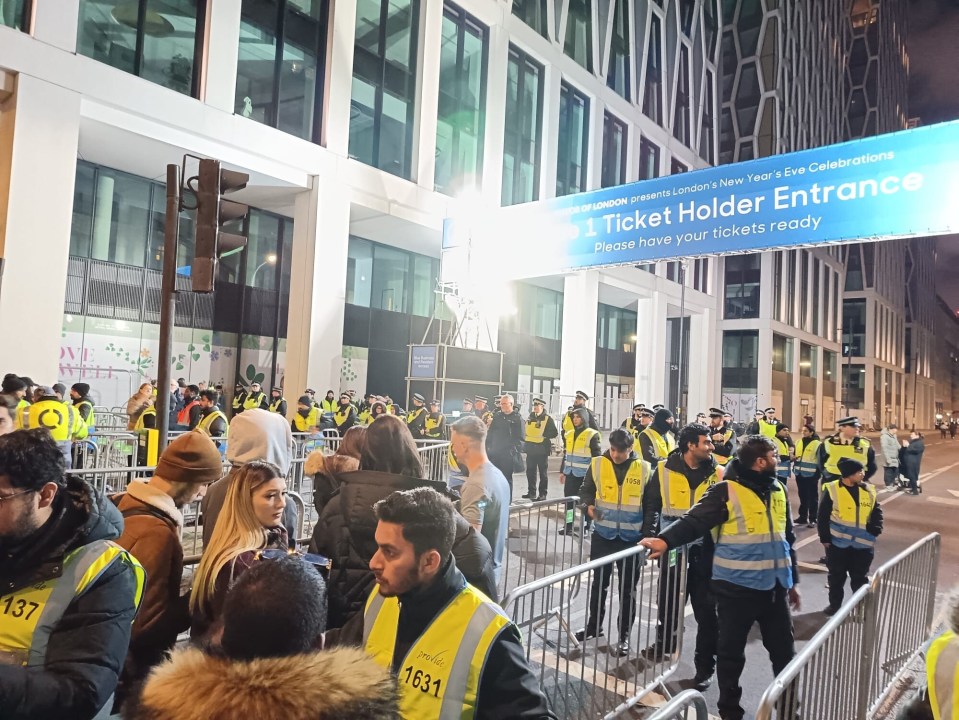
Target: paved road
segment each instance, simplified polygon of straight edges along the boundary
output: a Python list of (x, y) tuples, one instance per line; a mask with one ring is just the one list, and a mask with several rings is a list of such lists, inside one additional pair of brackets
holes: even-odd
[[(921, 470), (922, 495), (914, 496), (883, 488), (879, 493), (885, 516), (885, 531), (877, 543), (875, 567), (890, 559), (916, 541), (932, 532), (941, 532), (943, 542), (937, 590), (941, 596), (959, 584), (959, 527), (956, 519), (959, 515), (959, 440), (940, 440), (938, 434), (928, 437)], [(814, 635), (826, 620), (821, 610), (827, 605), (825, 568), (817, 562), (823, 551), (815, 529), (797, 529), (797, 546), (802, 577), (800, 587), (803, 597), (803, 608), (794, 616), (797, 648)], [(746, 649), (746, 668), (743, 675), (743, 704), (748, 716), (753, 714), (764, 691), (772, 679), (772, 671), (758, 632), (755, 628)], [(692, 657), (696, 625), (688, 612), (682, 665), (667, 686), (672, 694), (690, 686), (689, 679), (693, 676)], [(562, 497), (562, 486), (557, 482), (559, 461), (553, 458), (550, 464), (550, 497)], [(714, 685), (705, 694), (713, 712), (719, 693)], [(525, 478), (517, 473), (514, 482), (517, 497), (525, 492)], [(790, 483), (791, 503), (794, 513), (799, 504), (794, 485)], [(883, 474), (881, 466), (874, 480), (881, 486)]]

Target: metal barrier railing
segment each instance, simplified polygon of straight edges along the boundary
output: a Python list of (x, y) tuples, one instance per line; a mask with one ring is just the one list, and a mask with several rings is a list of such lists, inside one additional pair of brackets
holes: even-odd
[(756, 720), (792, 720), (800, 709), (803, 716), (826, 720), (866, 719), (880, 705), (900, 675), (917, 655), (931, 632), (941, 540), (937, 532), (920, 540), (878, 568), (869, 584), (859, 589), (802, 649), (766, 690), (756, 714)]
[(705, 698), (695, 690), (690, 689), (682, 692), (658, 709), (645, 720), (708, 720), (708, 710)]
[(510, 590), (551, 574), (582, 564), (584, 557), (584, 544), (581, 535), (559, 534), (559, 530), (565, 527), (568, 503), (579, 502), (578, 496), (559, 499), (540, 501), (525, 505), (510, 506), (508, 536), (497, 587), (499, 597), (505, 598)]
[[(612, 717), (628, 710), (665, 681), (677, 669), (682, 641), (682, 625), (678, 626), (676, 650), (672, 654), (640, 653), (641, 648), (656, 649), (657, 642), (659, 582), (663, 579), (683, 598), (685, 592), (686, 570), (685, 554), (680, 553), (681, 561), (661, 566), (647, 563), (647, 550), (639, 545), (617, 553), (560, 571), (512, 590), (501, 604), (521, 630), (526, 656), (553, 711), (561, 718)], [(583, 588), (573, 602), (568, 601), (575, 587)], [(618, 577), (616, 591), (612, 586), (613, 569)], [(577, 636), (577, 630), (588, 630), (587, 636)]]

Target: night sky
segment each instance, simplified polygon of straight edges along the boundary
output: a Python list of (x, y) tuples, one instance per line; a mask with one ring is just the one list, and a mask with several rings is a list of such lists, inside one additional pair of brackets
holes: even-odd
[[(907, 43), (910, 60), (910, 116), (921, 118), (922, 124), (930, 124), (959, 118), (959, 4), (959, 0), (909, 0), (909, 25)], [(959, 236), (944, 236), (938, 240), (937, 275), (937, 291), (954, 309), (959, 310), (959, 242)]]

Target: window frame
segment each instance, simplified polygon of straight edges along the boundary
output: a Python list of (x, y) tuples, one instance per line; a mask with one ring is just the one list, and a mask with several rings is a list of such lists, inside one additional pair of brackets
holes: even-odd
[[(560, 85), (560, 101), (558, 127), (562, 128), (564, 121), (564, 105), (565, 107), (565, 122), (568, 129), (568, 145), (564, 156), (562, 144), (562, 132), (557, 133), (557, 164), (556, 193), (557, 197), (583, 192), (588, 188), (588, 168), (590, 125), (590, 97), (563, 80)], [(582, 107), (583, 121), (580, 156), (580, 168), (581, 182), (580, 186), (572, 187), (570, 175), (573, 145), (572, 125), (577, 107)], [(563, 171), (563, 192), (560, 192), (561, 170)], [(561, 161), (567, 155), (565, 162)]]
[[(543, 144), (544, 92), (544, 65), (538, 62), (528, 53), (511, 42), (508, 47), (507, 64), (507, 94), (504, 106), (504, 128), (506, 125), (509, 112), (509, 98), (508, 83), (509, 63), (515, 60), (518, 68), (517, 79), (517, 101), (522, 97), (525, 87), (528, 65), (538, 72), (537, 93), (537, 103), (535, 123), (536, 132), (533, 141), (535, 146), (533, 154), (533, 178), (532, 197), (525, 199), (517, 199), (516, 190), (519, 184), (517, 180), (520, 173), (520, 163), (513, 163), (512, 194), (509, 199), (504, 197), (505, 181), (501, 189), (501, 205), (506, 206), (537, 200), (540, 196), (540, 186)], [(506, 157), (509, 153), (512, 158), (523, 157), (520, 137), (520, 148), (507, 148), (509, 133), (504, 132), (504, 143), (502, 177), (506, 177)], [(514, 121), (523, 127), (525, 118), (521, 117), (521, 108), (513, 108)]]
[[(602, 152), (602, 162), (600, 184), (602, 188), (618, 186), (626, 183), (628, 156), (628, 124), (617, 117), (608, 110), (604, 110)], [(611, 128), (620, 129), (622, 141), (619, 156), (619, 176), (615, 178), (609, 178), (611, 166), (607, 163), (611, 156)]]

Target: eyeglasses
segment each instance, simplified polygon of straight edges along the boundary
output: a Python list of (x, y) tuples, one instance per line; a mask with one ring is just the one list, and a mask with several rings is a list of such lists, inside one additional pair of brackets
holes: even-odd
[(4, 501), (20, 496), (30, 493), (36, 492), (35, 490), (29, 489), (23, 491), (5, 495), (0, 495), (0, 508), (2, 508)]

